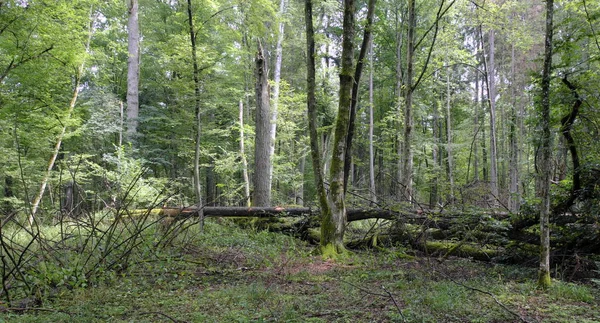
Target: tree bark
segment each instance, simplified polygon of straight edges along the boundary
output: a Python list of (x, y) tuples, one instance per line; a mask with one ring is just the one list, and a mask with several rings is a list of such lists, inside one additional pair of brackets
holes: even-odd
[(248, 173), (248, 165), (246, 156), (245, 151), (245, 146), (244, 139), (245, 141), (244, 130), (244, 113), (243, 100), (240, 99), (239, 104), (239, 116), (240, 138), (240, 156), (242, 163), (242, 173), (244, 184), (244, 202), (246, 206), (251, 206), (250, 193), (250, 183)]
[(328, 212), (322, 214), (321, 235), (321, 250), (324, 258), (334, 258), (339, 254), (345, 252), (343, 237), (347, 223), (345, 213), (345, 191), (344, 187), (345, 179), (345, 159), (347, 148), (347, 143), (350, 121), (350, 113), (352, 102), (352, 89), (354, 81), (354, 71), (353, 67), (354, 53), (355, 15), (355, 5), (354, 0), (345, 0), (344, 5), (343, 32), (341, 68), (339, 76), (340, 80), (339, 99), (337, 118), (335, 125), (329, 181), (330, 185), (328, 200), (329, 207)]
[[(402, 31), (401, 11), (399, 7), (396, 11), (396, 49), (396, 71), (395, 79), (396, 111), (398, 119), (398, 128), (401, 128), (402, 111), (403, 93), (402, 86), (403, 88), (402, 56), (403, 33)], [(397, 161), (396, 165), (395, 180), (391, 186), (395, 189), (395, 193), (397, 200), (401, 201), (403, 192), (400, 183), (402, 183), (402, 140), (398, 134), (396, 142)]]
[[(283, 44), (285, 25), (283, 20), (286, 10), (286, 0), (280, 0), (279, 17), (280, 20), (278, 28), (278, 34), (276, 46), (276, 53), (274, 71), (274, 79), (272, 93), (271, 119), (270, 128), (270, 140), (269, 157), (272, 162), (274, 156), (275, 150), (277, 126), (280, 86), (281, 78), (282, 56), (282, 42)], [(273, 172), (273, 164), (271, 161), (269, 169), (269, 185), (272, 186)]]
[(404, 131), (404, 139), (402, 153), (402, 175), (401, 188), (403, 200), (411, 202), (414, 200), (412, 187), (413, 175), (413, 156), (412, 143), (414, 119), (412, 113), (413, 93), (414, 89), (413, 85), (414, 69), (414, 50), (416, 22), (415, 5), (415, 0), (408, 0), (408, 13), (407, 52), (407, 60), (405, 88)]
[(369, 58), (369, 188), (371, 201), (374, 203), (377, 203), (377, 198), (375, 182), (374, 154), (374, 108), (375, 110), (374, 103), (373, 72), (373, 43), (371, 40), (369, 48), (370, 53)]
[(480, 93), (479, 82), (479, 71), (475, 71), (475, 102), (473, 110), (473, 123), (474, 127), (473, 132), (474, 133), (473, 138), (474, 145), (473, 146), (473, 166), (474, 170), (473, 179), (475, 182), (479, 182), (479, 152), (477, 138), (480, 127), (479, 122), (479, 102), (480, 98), (479, 93)]
[(432, 161), (433, 175), (431, 179), (430, 190), (430, 200), (429, 202), (430, 208), (434, 208), (438, 205), (439, 199), (439, 177), (440, 157), (440, 146), (441, 138), (439, 122), (438, 100), (435, 100), (433, 107), (433, 123), (432, 128), (433, 136)]
[(301, 206), (305, 205), (304, 204), (304, 177), (305, 171), (306, 155), (303, 154), (300, 159), (298, 167), (299, 173), (301, 174), (301, 178), (300, 185), (296, 188), (295, 195), (295, 204)]
[(197, 55), (196, 36), (194, 26), (191, 0), (187, 0), (187, 7), (189, 31), (190, 38), (193, 69), (195, 113), (196, 129), (195, 150), (193, 178), (197, 205), (200, 209), (199, 214), (200, 228), (203, 232), (204, 221), (204, 217), (202, 213), (202, 208), (203, 204), (202, 197), (202, 192), (200, 178), (200, 151), (201, 147), (202, 131), (200, 103), (200, 88), (199, 71)]
[(451, 203), (454, 199), (454, 178), (453, 171), (454, 165), (453, 165), (452, 142), (452, 137), (451, 114), (451, 105), (450, 82), (450, 66), (447, 69), (447, 77), (446, 84), (447, 82), (446, 100), (446, 118), (447, 140), (447, 150), (448, 175), (448, 179), (450, 187), (450, 191), (449, 202)]
[(538, 287), (547, 288), (551, 285), (550, 272), (550, 229), (549, 225), (550, 209), (550, 182), (552, 171), (551, 151), (552, 147), (552, 138), (550, 126), (551, 119), (550, 114), (550, 87), (552, 67), (553, 35), (553, 0), (546, 0), (546, 17), (545, 46), (542, 77), (541, 82), (540, 122), (541, 134), (539, 152), (537, 181), (538, 190), (537, 195), (540, 200), (540, 262), (538, 276)]
[(510, 144), (509, 169), (509, 177), (510, 181), (509, 186), (509, 191), (508, 208), (512, 213), (517, 213), (520, 207), (520, 200), (518, 180), (519, 180), (519, 169), (518, 165), (519, 155), (516, 123), (518, 122), (516, 108), (517, 103), (516, 98), (516, 91), (515, 56), (515, 47), (513, 43), (511, 47), (511, 96), (513, 101), (511, 106), (510, 113), (511, 113), (510, 120), (509, 140)]
[(269, 172), (271, 163), (269, 154), (271, 137), (270, 132), (270, 98), (267, 67), (266, 60), (262, 45), (259, 40), (255, 62), (256, 64), (256, 101), (257, 105), (256, 109), (255, 140), (255, 159), (253, 180), (254, 188), (252, 203), (253, 206), (270, 206), (271, 194), (271, 181), (269, 176)]
[(139, 0), (128, 0), (128, 63), (127, 86), (127, 130), (126, 135), (129, 142), (133, 141), (137, 132), (139, 108), (139, 67), (140, 55), (139, 50), (140, 38), (138, 14), (139, 4)]
[(497, 207), (500, 196), (499, 197), (498, 180), (498, 169), (497, 162), (498, 158), (497, 153), (496, 126), (496, 93), (495, 78), (496, 74), (495, 69), (495, 31), (491, 30), (489, 33), (489, 45), (490, 49), (489, 56), (488, 87), (489, 93), (488, 97), (489, 101), (490, 117), (490, 130), (489, 134), (490, 142), (490, 188), (492, 203), (492, 207)]
[(376, 0), (369, 0), (368, 5), (367, 18), (367, 22), (365, 26), (363, 38), (354, 74), (354, 80), (352, 86), (350, 112), (348, 128), (348, 132), (346, 140), (346, 150), (344, 158), (344, 191), (347, 191), (348, 181), (348, 176), (352, 173), (350, 170), (352, 162), (352, 145), (353, 141), (356, 115), (358, 99), (359, 86), (365, 59), (370, 46), (375, 7)]
[(305, 17), (306, 31), (307, 51), (306, 55), (307, 59), (307, 108), (309, 132), (311, 151), (311, 156), (316, 187), (319, 203), (323, 211), (321, 212), (327, 212), (328, 207), (324, 183), (321, 158), (321, 152), (319, 148), (319, 144), (320, 138), (317, 131), (317, 109), (315, 95), (316, 97), (316, 78), (315, 55), (315, 46), (312, 7), (312, 0), (305, 0)]

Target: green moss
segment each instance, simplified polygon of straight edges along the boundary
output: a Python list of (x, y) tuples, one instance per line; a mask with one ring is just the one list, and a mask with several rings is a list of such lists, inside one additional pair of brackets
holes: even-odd
[(329, 243), (325, 244), (327, 245), (321, 245), (320, 248), (320, 252), (323, 259), (340, 260), (348, 257), (348, 252), (346, 248), (345, 248), (343, 244)]
[(547, 290), (551, 285), (551, 280), (550, 273), (547, 271), (540, 271), (538, 277), (538, 287), (542, 289)]
[(426, 248), (429, 253), (437, 253), (441, 255), (447, 255), (447, 256), (459, 254), (468, 256), (478, 260), (488, 260), (498, 255), (498, 251), (493, 249), (486, 248), (479, 246), (463, 243), (458, 242), (442, 241), (427, 241)]

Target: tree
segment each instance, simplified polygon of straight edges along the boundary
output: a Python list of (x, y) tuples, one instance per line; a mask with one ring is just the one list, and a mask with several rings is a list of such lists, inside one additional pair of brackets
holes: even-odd
[(244, 115), (243, 100), (239, 100), (239, 119), (240, 137), (239, 141), (240, 141), (239, 145), (240, 149), (240, 156), (242, 163), (242, 173), (244, 185), (244, 203), (247, 207), (251, 206), (250, 191), (250, 183), (248, 173), (248, 165), (245, 150), (245, 146), (244, 142), (245, 138), (244, 133)]
[(413, 126), (414, 122), (413, 117), (413, 96), (415, 87), (413, 83), (414, 73), (415, 36), (416, 21), (415, 6), (415, 0), (408, 0), (408, 16), (407, 49), (406, 60), (407, 60), (405, 88), (404, 93), (404, 139), (402, 153), (402, 173), (401, 190), (403, 199), (410, 202), (414, 200), (412, 187), (413, 179), (413, 151), (412, 147), (413, 141)]
[(139, 47), (140, 41), (139, 22), (138, 18), (139, 2), (138, 0), (128, 0), (128, 62), (127, 85), (127, 138), (130, 143), (136, 134), (138, 124), (139, 102), (139, 78), (140, 72), (139, 68), (140, 54)]
[(496, 126), (496, 80), (495, 82), (496, 75), (495, 52), (496, 51), (495, 44), (495, 30), (489, 30), (489, 60), (487, 72), (488, 94), (490, 117), (490, 128), (489, 132), (490, 144), (489, 148), (490, 166), (490, 189), (493, 206), (497, 206), (499, 201), (498, 176), (498, 170), (497, 161), (498, 159), (496, 133), (497, 135)]
[(281, 70), (282, 66), (282, 58), (283, 52), (282, 45), (284, 37), (285, 25), (283, 20), (286, 10), (286, 0), (281, 0), (280, 3), (278, 18), (282, 20), (278, 24), (278, 30), (276, 46), (275, 61), (273, 80), (271, 113), (270, 130), (270, 142), (269, 157), (271, 161), (269, 171), (269, 186), (272, 186), (273, 170), (273, 158), (275, 151), (276, 136), (277, 130), (278, 109), (280, 97)]
[(202, 192), (200, 180), (200, 154), (202, 134), (202, 122), (200, 104), (200, 87), (199, 70), (197, 54), (196, 38), (191, 0), (187, 0), (187, 8), (190, 40), (193, 71), (194, 89), (194, 106), (196, 126), (195, 152), (194, 157), (194, 169), (193, 176), (194, 190), (196, 197), (196, 202), (199, 208), (200, 225), (202, 231), (204, 219), (202, 209)]
[(540, 200), (540, 265), (538, 275), (538, 287), (547, 288), (551, 285), (550, 272), (550, 229), (549, 225), (550, 211), (550, 181), (552, 173), (552, 162), (551, 158), (552, 144), (550, 107), (550, 88), (552, 68), (553, 40), (553, 24), (554, 0), (546, 0), (546, 16), (543, 67), (541, 82), (540, 103), (539, 102), (540, 116), (538, 123), (541, 130), (541, 136), (539, 144), (539, 149), (537, 182), (538, 190), (537, 195)]
[(373, 43), (371, 39), (369, 46), (369, 189), (371, 201), (375, 203), (377, 202), (377, 198), (375, 180), (374, 153), (374, 134), (373, 136), (374, 128), (374, 104), (373, 73), (374, 75), (373, 66)]
[(271, 163), (269, 154), (270, 148), (271, 131), (270, 122), (271, 118), (270, 111), (270, 92), (266, 60), (262, 44), (259, 40), (257, 47), (258, 47), (255, 61), (256, 65), (256, 104), (257, 102), (256, 113), (255, 142), (255, 158), (253, 182), (254, 182), (254, 189), (252, 203), (255, 206), (270, 206), (271, 194), (271, 182), (269, 173), (271, 168)]

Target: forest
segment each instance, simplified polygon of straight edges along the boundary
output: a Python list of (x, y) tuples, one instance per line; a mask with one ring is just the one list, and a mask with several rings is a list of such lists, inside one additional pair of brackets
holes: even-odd
[(73, 0), (0, 0), (0, 322), (87, 321), (254, 321), (533, 322), (600, 322), (600, 108), (600, 38), (600, 1), (594, 0)]

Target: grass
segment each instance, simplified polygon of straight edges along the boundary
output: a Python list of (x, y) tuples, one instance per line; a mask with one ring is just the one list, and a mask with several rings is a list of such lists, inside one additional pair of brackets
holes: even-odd
[(20, 311), (7, 311), (0, 302), (0, 322), (264, 322), (269, 321), (292, 322), (519, 322), (521, 318), (531, 322), (600, 322), (600, 291), (595, 286), (554, 281), (552, 287), (545, 292), (535, 288), (536, 270), (514, 266), (504, 266), (451, 257), (442, 262), (436, 259), (407, 256), (404, 249), (396, 248), (355, 252), (338, 262), (326, 261), (312, 255), (314, 246), (281, 234), (245, 229), (209, 221), (205, 224), (205, 234), (199, 234), (195, 225), (182, 232), (168, 247), (148, 253), (146, 258), (136, 258), (125, 271), (114, 274), (90, 287), (61, 285), (51, 294), (44, 296), (43, 303)]

